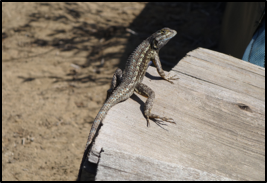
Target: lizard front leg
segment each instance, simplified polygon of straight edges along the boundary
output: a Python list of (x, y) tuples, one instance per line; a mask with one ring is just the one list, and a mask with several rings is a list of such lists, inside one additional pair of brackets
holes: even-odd
[(113, 78), (111, 83), (111, 87), (108, 91), (107, 89), (107, 93), (106, 102), (107, 100), (115, 89), (121, 82), (122, 76), (122, 71), (119, 67), (115, 72), (113, 76)]
[(162, 120), (163, 121), (172, 123), (176, 124), (172, 118), (170, 118), (162, 117), (156, 114), (151, 113), (151, 110), (153, 106), (153, 101), (155, 98), (155, 92), (150, 88), (144, 84), (142, 83), (138, 83), (135, 88), (135, 92), (144, 96), (148, 98), (145, 104), (144, 110), (144, 114), (147, 120), (147, 124), (149, 127), (149, 118), (157, 118)]
[(157, 71), (162, 78), (168, 81), (173, 84), (174, 83), (170, 80), (174, 80), (179, 79), (176, 75), (171, 76), (167, 75), (169, 76), (166, 76), (162, 68), (160, 60), (158, 55), (155, 51), (154, 55), (154, 59), (153, 57), (152, 60), (157, 69)]

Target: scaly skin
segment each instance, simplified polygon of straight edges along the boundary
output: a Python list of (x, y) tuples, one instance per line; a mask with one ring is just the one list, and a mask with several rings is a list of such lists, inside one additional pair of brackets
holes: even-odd
[(147, 86), (145, 84), (141, 83), (144, 77), (151, 60), (156, 67), (159, 74), (162, 78), (172, 83), (174, 83), (170, 80), (180, 79), (173, 76), (166, 76), (162, 69), (161, 64), (158, 53), (161, 48), (172, 38), (176, 35), (176, 31), (168, 28), (163, 28), (153, 34), (141, 43), (130, 56), (127, 61), (126, 66), (123, 72), (118, 68), (114, 74), (111, 88), (108, 92), (107, 98), (104, 104), (100, 110), (93, 123), (86, 145), (86, 149), (91, 144), (97, 130), (101, 122), (105, 117), (110, 108), (116, 104), (127, 99), (135, 92), (136, 92), (148, 98), (145, 104), (144, 115), (147, 119), (147, 123), (149, 126), (149, 118), (158, 118), (166, 122), (175, 123), (172, 118), (161, 117), (157, 114), (153, 114), (150, 112), (152, 108), (155, 95), (154, 91)]

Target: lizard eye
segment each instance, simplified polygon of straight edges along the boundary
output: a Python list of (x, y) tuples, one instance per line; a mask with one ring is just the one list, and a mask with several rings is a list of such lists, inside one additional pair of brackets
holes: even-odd
[(166, 32), (166, 30), (164, 29), (160, 31), (162, 32), (160, 33), (165, 34)]

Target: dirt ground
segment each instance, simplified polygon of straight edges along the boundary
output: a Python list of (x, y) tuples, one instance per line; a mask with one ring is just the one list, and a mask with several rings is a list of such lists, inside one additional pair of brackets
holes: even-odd
[[(124, 64), (128, 56), (139, 43), (153, 32), (165, 26), (172, 28), (178, 31), (176, 38), (168, 44), (167, 49), (162, 50), (161, 59), (171, 61), (164, 64), (164, 69), (171, 69), (167, 66), (176, 64), (186, 53), (200, 46), (212, 49), (216, 49), (218, 42), (222, 13), (223, 4), (215, 3), (211, 4), (205, 3), (200, 4), (189, 3), (171, 4), (161, 3), (61, 3), (4, 3), (2, 5), (2, 180), (8, 181), (17, 180), (76, 180), (84, 149), (91, 125), (106, 96), (106, 91), (109, 87), (112, 76), (117, 67)], [(138, 36), (133, 35), (131, 30), (136, 31)]]

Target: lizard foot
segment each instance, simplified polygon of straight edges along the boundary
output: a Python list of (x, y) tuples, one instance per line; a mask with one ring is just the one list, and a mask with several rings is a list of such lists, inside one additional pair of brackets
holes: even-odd
[(164, 78), (164, 79), (173, 84), (174, 83), (170, 80), (175, 80), (180, 79), (176, 76), (178, 75), (169, 76), (168, 74), (168, 76)]
[(166, 122), (176, 124), (176, 122), (171, 118), (161, 117), (155, 114), (150, 114), (149, 117), (147, 117), (147, 121), (149, 126), (149, 119), (148, 118), (153, 118), (151, 119), (157, 118), (163, 121), (164, 122)]

